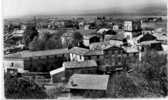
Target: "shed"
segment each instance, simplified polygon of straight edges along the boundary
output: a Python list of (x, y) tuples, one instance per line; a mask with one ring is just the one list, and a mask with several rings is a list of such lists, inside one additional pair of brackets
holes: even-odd
[(106, 93), (107, 88), (109, 79), (109, 75), (99, 75), (93, 74), (95, 75), (91, 74), (93, 75), (89, 74), (74, 74), (69, 80), (67, 87), (67, 88), (71, 90), (69, 91), (73, 94), (71, 95), (83, 95), (87, 97), (104, 97)]

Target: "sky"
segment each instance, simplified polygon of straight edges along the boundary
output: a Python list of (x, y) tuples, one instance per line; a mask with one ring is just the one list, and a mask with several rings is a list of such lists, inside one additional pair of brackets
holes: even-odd
[(114, 10), (118, 9), (122, 11), (134, 11), (138, 9), (140, 9), (147, 6), (159, 5), (161, 6), (166, 4), (166, 0), (3, 0), (2, 4), (3, 10), (3, 16), (6, 17), (12, 17), (30, 15), (43, 14), (47, 15), (48, 14), (53, 14), (57, 15), (62, 14), (71, 14), (75, 13), (77, 14), (95, 11), (97, 10), (98, 11), (109, 9)]

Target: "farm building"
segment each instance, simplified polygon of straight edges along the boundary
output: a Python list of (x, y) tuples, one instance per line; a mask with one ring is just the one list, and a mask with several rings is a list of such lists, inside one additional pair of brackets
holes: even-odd
[(96, 61), (92, 60), (86, 60), (88, 61), (76, 62), (77, 61), (65, 62), (63, 63), (63, 67), (65, 67), (65, 73), (66, 75), (65, 74), (67, 81), (69, 78), (69, 77), (76, 73), (77, 74), (96, 74), (97, 70), (97, 65)]
[(69, 58), (68, 49), (53, 49), (53, 50), (37, 51), (25, 51), (19, 52), (12, 54), (5, 55), (5, 58), (18, 58), (23, 60), (24, 62), (24, 70), (27, 70), (31, 72), (44, 72), (48, 71), (47, 72), (54, 69), (56, 68), (54, 67), (58, 68), (62, 66), (63, 61), (67, 61)]
[(68, 83), (67, 88), (70, 89), (70, 93), (74, 96), (84, 96), (89, 98), (93, 98), (104, 97), (106, 94), (106, 92), (108, 84), (109, 79), (109, 75), (99, 75), (83, 74), (75, 74), (72, 76), (71, 77)]

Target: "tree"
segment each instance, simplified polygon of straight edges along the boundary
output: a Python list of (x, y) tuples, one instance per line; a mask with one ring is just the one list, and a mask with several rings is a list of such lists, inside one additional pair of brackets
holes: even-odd
[(57, 49), (62, 48), (61, 40), (59, 39), (54, 39), (53, 38), (49, 39), (49, 40), (45, 42), (45, 50), (53, 49)]
[(44, 50), (45, 46), (45, 43), (46, 41), (42, 39), (40, 39), (36, 37), (33, 39), (34, 40), (30, 42), (28, 48), (29, 46), (29, 50), (36, 51), (40, 50)]
[(28, 80), (25, 79), (17, 76), (12, 76), (8, 73), (9, 74), (5, 74), (5, 94), (6, 98), (11, 99), (43, 99), (47, 97), (47, 95), (43, 90), (43, 89), (36, 84), (35, 83), (35, 82)]
[(35, 37), (31, 43), (30, 41), (29, 48), (30, 50), (35, 51), (40, 50), (44, 50), (57, 49), (62, 48), (62, 46), (60, 38), (57, 37), (57, 35), (50, 35), (49, 33), (45, 33), (39, 37)]
[(160, 73), (161, 75), (161, 70), (164, 66), (165, 68), (165, 66), (167, 62), (166, 55), (160, 54), (159, 54), (154, 50), (149, 50), (151, 51), (147, 50), (143, 59), (144, 64), (147, 65), (145, 71), (144, 69), (144, 73), (146, 77), (148, 80), (159, 79), (161, 78)]
[(38, 31), (37, 31), (35, 26), (31, 25), (29, 27), (28, 25), (24, 33), (23, 39), (26, 47), (28, 47), (30, 42), (32, 41), (35, 36), (38, 36)]
[(83, 37), (80, 32), (74, 32), (73, 37), (72, 35), (73, 39), (73, 45), (75, 46), (79, 46), (79, 43), (82, 42), (83, 38)]
[(157, 53), (156, 51), (152, 50), (147, 50), (144, 57), (143, 56), (143, 60), (141, 64), (137, 67), (135, 67), (135, 71), (138, 73), (143, 75), (144, 79), (146, 79), (148, 83), (148, 86), (146, 87), (150, 88), (150, 92), (151, 91), (154, 93), (161, 94), (159, 95), (167, 96), (167, 90), (168, 92), (167, 86), (168, 82), (167, 81), (167, 71), (166, 64), (167, 62), (166, 55)]
[(122, 72), (124, 73), (115, 74), (114, 76), (110, 77), (109, 82), (107, 93), (107, 97), (118, 97), (116, 98), (121, 97), (119, 98), (124, 97), (135, 97), (139, 96), (140, 92), (141, 92), (139, 88), (136, 84), (134, 80), (130, 77), (129, 77), (128, 73)]

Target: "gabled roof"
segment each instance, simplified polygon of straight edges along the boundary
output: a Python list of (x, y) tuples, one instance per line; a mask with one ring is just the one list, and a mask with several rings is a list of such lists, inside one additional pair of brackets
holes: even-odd
[(68, 68), (82, 68), (93, 67), (97, 67), (97, 64), (95, 60), (87, 60), (85, 61), (80, 61), (82, 62), (75, 61), (65, 62), (63, 63), (63, 67)]
[(69, 80), (67, 87), (67, 88), (72, 89), (79, 89), (94, 90), (107, 90), (108, 83), (109, 77), (109, 75), (102, 75), (86, 74), (73, 74)]
[(140, 42), (147, 41), (156, 40), (156, 37), (154, 35), (150, 34), (144, 34), (146, 35), (142, 35), (144, 36), (140, 38), (139, 41)]
[(76, 54), (83, 55), (90, 50), (88, 49), (78, 47), (74, 47), (70, 49), (69, 52), (72, 53)]

